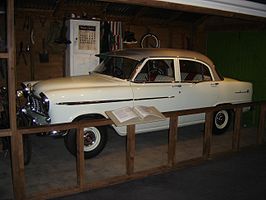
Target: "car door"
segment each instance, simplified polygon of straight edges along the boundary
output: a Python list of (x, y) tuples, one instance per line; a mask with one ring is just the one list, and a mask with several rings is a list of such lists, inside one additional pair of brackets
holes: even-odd
[[(180, 71), (179, 75), (180, 85), (178, 88), (180, 94), (178, 98), (180, 109), (189, 109), (205, 107), (216, 105), (219, 95), (219, 87), (220, 81), (214, 81), (213, 75), (211, 69), (208, 65), (203, 62), (193, 59), (179, 58), (178, 63)], [(206, 119), (204, 114), (196, 114), (192, 115), (184, 116), (180, 118), (180, 125), (186, 125), (198, 123), (202, 122)]]
[[(138, 105), (149, 106), (153, 106), (157, 108), (160, 112), (173, 111), (176, 107), (176, 98), (177, 92), (176, 85), (178, 85), (176, 81), (176, 76), (177, 78), (175, 67), (177, 60), (176, 58), (150, 58), (144, 61), (140, 71), (134, 78), (134, 80), (131, 84), (133, 94), (134, 102), (134, 106)], [(169, 120), (138, 125), (136, 126), (136, 132), (145, 132), (154, 130), (165, 129), (169, 127)]]

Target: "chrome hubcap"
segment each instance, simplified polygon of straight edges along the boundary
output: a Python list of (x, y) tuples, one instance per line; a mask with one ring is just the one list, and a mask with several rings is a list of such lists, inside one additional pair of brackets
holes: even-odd
[(218, 113), (216, 117), (216, 122), (218, 125), (222, 125), (224, 123), (225, 119), (225, 117), (223, 113)]
[(84, 151), (86, 152), (94, 150), (99, 144), (101, 140), (101, 135), (99, 131), (96, 127), (87, 127), (89, 128), (84, 128)]
[(89, 131), (85, 133), (84, 136), (84, 144), (85, 146), (89, 146), (94, 144), (96, 140), (95, 135), (92, 131)]
[(225, 128), (228, 123), (229, 117), (228, 112), (226, 110), (222, 110), (218, 112), (215, 117), (215, 126), (219, 129), (221, 129)]

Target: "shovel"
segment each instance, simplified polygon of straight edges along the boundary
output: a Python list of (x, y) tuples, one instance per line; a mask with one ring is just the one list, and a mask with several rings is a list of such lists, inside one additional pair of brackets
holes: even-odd
[(45, 41), (44, 37), (42, 40), (42, 52), (39, 53), (39, 59), (41, 63), (48, 63), (49, 61), (49, 56), (48, 52), (46, 48)]

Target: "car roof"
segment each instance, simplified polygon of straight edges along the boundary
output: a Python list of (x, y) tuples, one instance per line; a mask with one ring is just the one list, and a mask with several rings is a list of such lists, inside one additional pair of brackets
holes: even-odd
[(147, 58), (164, 57), (177, 57), (184, 58), (193, 59), (201, 61), (205, 63), (212, 68), (212, 73), (213, 71), (214, 78), (216, 81), (221, 80), (223, 79), (221, 75), (219, 74), (218, 73), (212, 61), (206, 56), (198, 52), (188, 50), (180, 49), (159, 48), (131, 48), (133, 49), (128, 49), (118, 50), (106, 53), (103, 54), (107, 56), (112, 56), (123, 57), (135, 60), (140, 61)]
[(180, 49), (176, 49), (158, 48), (131, 48), (133, 49), (128, 49), (118, 50), (107, 53), (107, 55), (112, 56), (116, 56), (125, 57), (136, 60), (140, 61), (146, 58), (151, 57), (174, 57), (191, 58), (202, 61), (211, 66), (213, 66), (214, 65), (212, 61), (206, 56), (198, 52)]

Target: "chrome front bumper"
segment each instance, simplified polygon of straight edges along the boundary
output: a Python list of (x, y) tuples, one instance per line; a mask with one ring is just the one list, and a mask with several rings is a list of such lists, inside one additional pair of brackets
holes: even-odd
[(24, 107), (19, 110), (19, 115), (23, 115), (23, 117), (24, 117), (31, 123), (29, 124), (36, 125), (46, 125), (50, 124), (51, 120), (49, 116), (44, 115), (37, 113), (33, 111), (28, 107)]
[[(24, 107), (26, 108), (21, 108), (18, 113), (28, 120), (29, 124), (36, 126), (42, 125), (46, 125), (50, 124), (51, 120), (49, 116), (47, 116), (37, 113), (33, 111), (28, 107)], [(67, 131), (63, 130), (65, 131), (60, 130), (62, 131), (52, 130), (54, 131), (47, 132), (46, 134), (53, 137), (61, 137), (66, 135), (67, 133)]]

